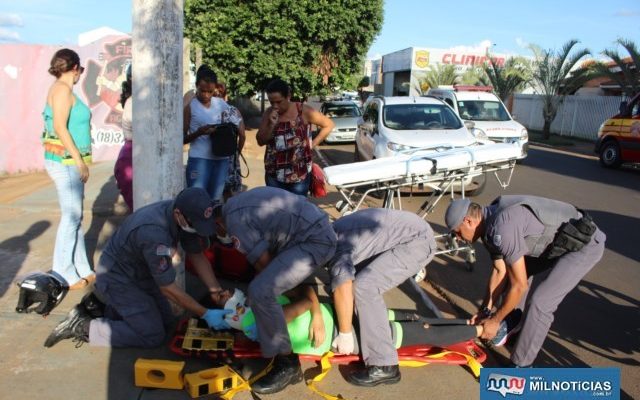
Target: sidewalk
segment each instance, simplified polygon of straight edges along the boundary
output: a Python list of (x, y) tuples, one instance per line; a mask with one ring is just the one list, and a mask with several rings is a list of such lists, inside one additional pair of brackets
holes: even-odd
[[(83, 296), (83, 291), (70, 291), (63, 302), (45, 320), (38, 314), (19, 314), (15, 312), (19, 288), (13, 283), (16, 278), (34, 271), (46, 271), (50, 268), (59, 216), (59, 206), (53, 184), (45, 172), (0, 177), (0, 255), (2, 262), (0, 269), (0, 363), (5, 371), (0, 378), (0, 400), (11, 399), (189, 399), (185, 391), (144, 391), (133, 384), (133, 363), (140, 357), (179, 360), (166, 346), (155, 350), (93, 348), (87, 345), (75, 350), (71, 341), (64, 341), (49, 349), (43, 347), (44, 340), (56, 325)], [(90, 168), (90, 178), (85, 188), (84, 219), (83, 223), (88, 254), (95, 264), (107, 240), (126, 216), (128, 211), (118, 192), (113, 175), (113, 161), (93, 164)], [(262, 154), (264, 149), (257, 147), (254, 133), (249, 135), (244, 152), (251, 174), (242, 182), (250, 188), (264, 184)], [(211, 367), (211, 362), (188, 360), (189, 372)], [(238, 395), (237, 399), (251, 398)], [(194, 283), (187, 279), (188, 287)]]

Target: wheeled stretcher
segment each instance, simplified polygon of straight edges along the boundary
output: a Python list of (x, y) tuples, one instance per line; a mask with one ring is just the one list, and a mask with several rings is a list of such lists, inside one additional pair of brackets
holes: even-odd
[[(368, 197), (377, 192), (384, 192), (383, 207), (402, 209), (400, 189), (417, 186), (431, 188), (432, 192), (420, 208), (420, 214), (423, 218), (434, 209), (439, 200), (449, 191), (453, 197), (454, 189), (459, 189), (464, 198), (465, 186), (473, 177), (493, 173), (503, 189), (509, 185), (517, 159), (521, 158), (521, 146), (518, 142), (510, 144), (504, 143), (488, 144), (458, 148), (444, 148), (440, 150), (426, 150), (416, 149), (404, 152), (396, 156), (355, 163), (330, 166), (323, 169), (327, 182), (336, 187), (343, 199), (336, 204), (336, 208), (343, 213), (357, 211)], [(506, 171), (507, 175), (504, 179), (499, 176), (498, 171)]]
[[(419, 208), (418, 213), (423, 219), (433, 211), (440, 200), (449, 192), (452, 198), (456, 189), (465, 197), (465, 186), (474, 178), (482, 175), (487, 176), (492, 173), (502, 188), (506, 188), (510, 183), (516, 162), (521, 156), (522, 147), (519, 142), (488, 144), (459, 148), (443, 147), (439, 150), (428, 150), (420, 149), (403, 152), (397, 156), (362, 162), (330, 166), (323, 169), (327, 183), (335, 186), (344, 199), (336, 203), (336, 208), (344, 215), (358, 210), (369, 197), (376, 193), (383, 193), (383, 208), (402, 209), (401, 190), (406, 188), (427, 187), (431, 189), (431, 193)], [(475, 262), (475, 251), (472, 246), (459, 244), (454, 237), (439, 234), (436, 238), (438, 245), (437, 255), (446, 254), (455, 255), (459, 253), (465, 259), (468, 270), (472, 270)], [(419, 281), (424, 277), (418, 274), (415, 279)], [(504, 170), (504, 178), (498, 174)]]

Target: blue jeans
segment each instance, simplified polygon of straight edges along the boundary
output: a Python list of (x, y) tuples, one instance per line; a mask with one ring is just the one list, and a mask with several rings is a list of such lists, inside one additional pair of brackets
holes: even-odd
[(62, 165), (61, 163), (45, 159), (45, 167), (56, 187), (61, 213), (61, 217), (56, 236), (52, 269), (66, 280), (70, 286), (82, 279), (93, 274), (88, 260), (85, 246), (84, 233), (81, 225), (83, 217), (84, 184), (80, 179), (80, 175), (76, 166), (72, 165)]
[(304, 180), (296, 183), (286, 183), (280, 182), (274, 177), (265, 173), (265, 180), (266, 186), (280, 188), (295, 194), (307, 197), (308, 195), (311, 179), (311, 173), (309, 172)]
[(199, 158), (189, 157), (187, 162), (186, 173), (186, 177), (187, 187), (197, 187), (205, 189), (214, 201), (222, 201), (225, 184), (228, 175), (229, 163), (229, 158), (214, 160)]

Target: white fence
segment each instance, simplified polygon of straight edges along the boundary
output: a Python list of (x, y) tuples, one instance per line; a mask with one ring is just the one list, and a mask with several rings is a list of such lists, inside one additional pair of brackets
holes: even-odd
[[(560, 105), (557, 115), (551, 125), (551, 132), (556, 134), (590, 140), (596, 140), (599, 126), (607, 119), (618, 113), (619, 107), (622, 97), (614, 96), (566, 96), (564, 102)], [(513, 114), (515, 119), (530, 130), (542, 130), (544, 123), (542, 112), (542, 95), (533, 95), (515, 94), (513, 104)]]

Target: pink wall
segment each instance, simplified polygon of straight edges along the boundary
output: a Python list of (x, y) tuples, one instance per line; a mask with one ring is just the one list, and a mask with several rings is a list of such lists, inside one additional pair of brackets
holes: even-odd
[[(43, 169), (43, 152), (40, 139), (43, 128), (42, 114), (48, 89), (55, 78), (47, 73), (51, 58), (60, 46), (1, 44), (0, 52), (0, 174), (7, 173), (25, 172)], [(121, 109), (119, 102), (121, 83), (125, 76), (125, 70), (131, 59), (131, 37), (109, 36), (83, 47), (69, 47), (78, 52), (82, 64), (86, 69), (81, 79), (74, 88), (75, 93), (92, 109), (92, 125), (93, 157), (94, 161), (112, 160), (116, 158), (123, 142), (123, 137), (120, 125)]]

